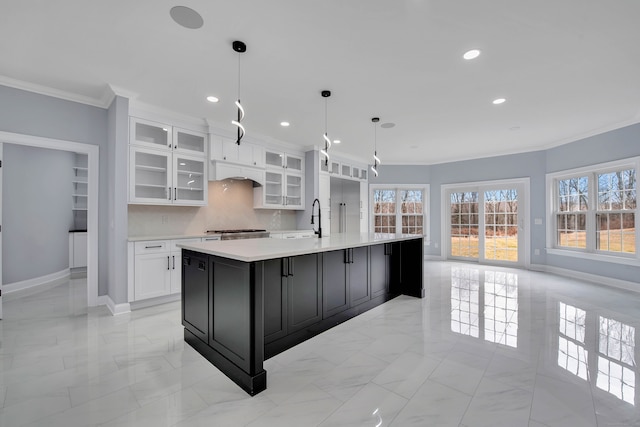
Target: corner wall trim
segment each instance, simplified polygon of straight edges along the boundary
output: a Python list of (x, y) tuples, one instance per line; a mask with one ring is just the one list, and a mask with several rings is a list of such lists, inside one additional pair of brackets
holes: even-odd
[(611, 277), (596, 275), (575, 270), (566, 269), (553, 266), (538, 264), (530, 264), (530, 270), (554, 274), (565, 277), (569, 277), (594, 283), (598, 285), (640, 293), (640, 284), (634, 282), (612, 278)]
[(70, 270), (71, 269), (67, 268), (60, 271), (52, 273), (42, 276), (21, 281), (8, 284), (4, 284), (2, 289), (4, 294), (8, 294), (19, 291), (36, 287), (43, 286), (55, 281), (68, 278), (70, 275)]
[(106, 305), (106, 306), (113, 316), (129, 313), (131, 312), (131, 308), (129, 303), (116, 304), (109, 295), (103, 295), (98, 297), (98, 304), (101, 305)]

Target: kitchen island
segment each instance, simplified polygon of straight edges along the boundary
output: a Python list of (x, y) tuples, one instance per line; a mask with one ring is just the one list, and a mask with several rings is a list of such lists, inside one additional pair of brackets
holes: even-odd
[(253, 396), (266, 388), (266, 372), (263, 368), (264, 360), (355, 316), (402, 294), (423, 298), (423, 236), (386, 234), (355, 234), (303, 239), (253, 239), (179, 244), (182, 249), (182, 321), (185, 341), (248, 393)]

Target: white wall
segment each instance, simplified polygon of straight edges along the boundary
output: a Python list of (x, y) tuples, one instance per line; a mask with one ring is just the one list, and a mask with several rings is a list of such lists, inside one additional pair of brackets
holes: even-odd
[(68, 246), (68, 232), (73, 226), (72, 200), (71, 200), (73, 169), (75, 158), (73, 153), (4, 143), (3, 180), (3, 222), (2, 281), (5, 285), (47, 275), (65, 270), (69, 267)]

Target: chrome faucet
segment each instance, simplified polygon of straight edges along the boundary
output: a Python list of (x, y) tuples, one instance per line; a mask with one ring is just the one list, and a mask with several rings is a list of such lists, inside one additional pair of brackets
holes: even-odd
[(317, 232), (314, 228), (314, 233), (318, 235), (318, 238), (322, 238), (321, 217), (321, 208), (319, 199), (316, 198), (313, 202), (312, 207), (311, 223), (313, 226), (314, 222), (314, 217), (313, 212), (317, 201), (318, 207), (318, 228)]

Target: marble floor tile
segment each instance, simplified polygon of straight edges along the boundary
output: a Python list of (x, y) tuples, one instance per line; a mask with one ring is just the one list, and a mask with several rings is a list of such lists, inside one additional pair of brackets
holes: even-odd
[(531, 427), (574, 426), (640, 426), (640, 392), (636, 386), (638, 351), (635, 338), (640, 327), (640, 294), (546, 273), (461, 263), (428, 261), (424, 269), (425, 298), (398, 297), (267, 360), (268, 389), (251, 398), (183, 341), (180, 301), (144, 308), (114, 318), (105, 307), (86, 308), (86, 280), (59, 281), (42, 289), (9, 294), (4, 302), (4, 319), (0, 321), (0, 426), (115, 426), (347, 426), (351, 425), (430, 426), (527, 426)]

